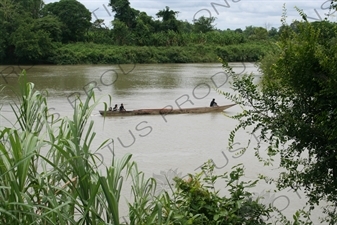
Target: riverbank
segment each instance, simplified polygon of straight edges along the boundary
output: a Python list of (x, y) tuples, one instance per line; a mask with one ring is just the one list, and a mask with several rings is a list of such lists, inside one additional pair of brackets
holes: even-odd
[(243, 61), (250, 62), (256, 62), (260, 57), (264, 56), (265, 52), (269, 49), (267, 43), (246, 43), (238, 45), (218, 46), (220, 45), (202, 45), (202, 44), (187, 46), (170, 46), (166, 47), (144, 46), (122, 46), (106, 45), (89, 43), (65, 44), (57, 50), (55, 55), (49, 58), (50, 63), (59, 65), (80, 64), (117, 64), (140, 63), (207, 63), (218, 62), (218, 58), (221, 57), (227, 58), (229, 62), (239, 62)]
[[(126, 64), (137, 63), (139, 64), (146, 63), (214, 63), (219, 62), (219, 57), (226, 59), (229, 62), (255, 62), (265, 55), (265, 54), (270, 48), (271, 44), (268, 42), (249, 42), (235, 45), (219, 45), (199, 44), (184, 46), (122, 46), (102, 44), (86, 43), (64, 44), (55, 48), (52, 54), (46, 58), (37, 60), (33, 62), (20, 61), (19, 64), (41, 64), (64, 65), (95, 64)], [(3, 62), (6, 64), (18, 64), (18, 62)]]

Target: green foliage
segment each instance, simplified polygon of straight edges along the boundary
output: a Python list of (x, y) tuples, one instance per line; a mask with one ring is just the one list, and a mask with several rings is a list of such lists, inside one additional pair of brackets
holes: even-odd
[(166, 22), (172, 20), (176, 20), (176, 16), (177, 16), (179, 12), (177, 11), (169, 10), (171, 9), (167, 6), (166, 5), (165, 9), (161, 10), (156, 14), (158, 18), (162, 18), (163, 22)]
[(198, 45), (182, 47), (178, 46), (172, 47), (130, 46), (119, 46), (88, 44), (79, 44), (72, 44), (64, 45), (56, 50), (56, 52), (54, 56), (48, 58), (48, 60), (54, 64), (107, 64), (130, 63), (167, 63), (178, 62), (182, 63), (205, 62), (215, 62), (218, 60), (218, 56), (216, 55), (214, 47), (210, 46)]
[[(33, 91), (34, 85), (26, 82), (26, 77), (24, 74), (20, 79), (21, 100), (20, 105), (15, 104), (11, 106), (17, 118), (17, 124), (13, 124), (13, 126), (19, 125), (19, 127), (12, 127), (2, 128), (0, 132), (0, 149), (1, 153), (0, 162), (1, 204), (1, 215), (0, 219), (2, 224), (32, 224), (35, 222), (49, 221), (39, 216), (34, 216), (35, 212), (40, 212), (47, 200), (40, 197), (40, 190), (36, 187), (41, 184), (48, 185), (45, 181), (42, 174), (38, 173), (38, 163), (40, 159), (41, 150), (44, 145), (42, 138), (42, 128), (48, 125), (48, 112), (44, 96), (41, 93)], [(46, 210), (50, 212), (54, 210), (47, 207)], [(53, 211), (57, 214), (57, 208)], [(49, 192), (46, 188), (45, 192)]]
[(159, 31), (170, 31), (179, 32), (180, 30), (180, 23), (176, 18), (179, 12), (177, 11), (169, 10), (171, 9), (167, 6), (166, 5), (165, 9), (159, 11), (156, 15), (158, 18), (162, 18), (162, 22), (160, 24)]
[(207, 18), (203, 16), (202, 16), (199, 18), (194, 20), (194, 31), (198, 33), (198, 32), (205, 33), (214, 30), (214, 25), (211, 24), (214, 23), (214, 22), (216, 18), (214, 17), (209, 17)]
[(93, 43), (106, 44), (113, 45), (115, 42), (113, 38), (113, 31), (106, 28), (96, 28), (92, 27), (88, 32), (87, 35), (87, 40), (89, 43)]
[(50, 34), (42, 29), (37, 29), (33, 21), (26, 23), (21, 23), (17, 30), (11, 34), (11, 43), (15, 48), (14, 53), (18, 59), (29, 60), (34, 60), (47, 58), (48, 56), (52, 55), (55, 46), (52, 42), (51, 37), (50, 39)]
[(217, 53), (217, 55), (227, 62), (253, 62), (257, 61), (263, 57), (270, 49), (268, 47), (268, 42), (264, 42), (266, 43), (258, 44), (259, 43), (253, 44), (249, 44), (249, 43), (238, 45), (232, 45), (223, 47), (219, 47), (216, 49)]
[(169, 34), (173, 36), (162, 34), (156, 36), (156, 42), (170, 42), (173, 46), (162, 47), (148, 46), (124, 46), (102, 45), (90, 43), (86, 44), (82, 43), (63, 45), (55, 51), (54, 55), (49, 57), (48, 61), (54, 64), (97, 64), (136, 63), (183, 63), (206, 62), (217, 62), (219, 56), (226, 57), (230, 62), (247, 61), (255, 61), (265, 55), (269, 48), (266, 48), (266, 43), (255, 44), (228, 45), (230, 46), (219, 47), (216, 45), (206, 45), (201, 43), (197, 43), (193, 45), (185, 46), (178, 46), (184, 39), (193, 36), (183, 35), (182, 34), (181, 39), (175, 39), (174, 33)]
[(253, 40), (263, 40), (267, 39), (268, 35), (268, 31), (264, 28), (262, 27), (258, 27), (248, 26), (244, 31), (244, 33), (247, 37), (248, 39)]
[[(243, 32), (237, 32), (229, 30), (222, 31), (214, 29), (212, 24), (215, 19), (202, 17), (194, 21), (194, 24), (176, 19), (178, 12), (172, 10), (167, 6), (156, 14), (163, 20), (155, 20), (143, 12), (131, 8), (129, 0), (117, 0), (109, 1), (116, 18), (112, 21), (113, 29), (108, 29), (101, 19), (90, 24), (91, 14), (82, 4), (75, 0), (63, 0), (45, 5), (38, 0), (24, 1), (15, 1), (1, 0), (0, 5), (0, 58), (2, 63), (47, 63), (66, 64), (89, 63), (146, 63), (177, 62), (181, 63), (188, 62), (217, 62), (218, 55), (224, 57), (231, 61), (255, 61), (264, 54), (268, 46), (262, 47), (261, 44), (269, 45), (267, 41), (262, 43), (269, 36), (265, 29), (261, 28), (249, 27)], [(99, 44), (103, 44), (105, 48), (98, 47), (102, 52), (87, 48), (82, 42)], [(110, 49), (118, 49), (118, 46), (129, 46), (133, 54), (126, 53), (122, 54)], [(146, 46), (150, 48), (140, 48), (140, 53), (133, 53), (134, 47), (130, 46)], [(75, 42), (84, 49), (75, 47), (68, 48), (68, 42)], [(162, 55), (163, 48), (153, 49), (152, 46), (168, 48), (164, 50), (167, 55)], [(24, 7), (30, 7), (35, 13), (26, 12)], [(195, 52), (201, 48), (199, 45), (206, 45), (201, 52)], [(169, 48), (180, 46), (187, 47), (181, 49)], [(277, 30), (273, 32), (271, 36), (275, 37)], [(72, 52), (75, 48), (77, 52)]]
[[(337, 120), (336, 102), (337, 68), (336, 44), (337, 30), (335, 24), (325, 21), (312, 23), (306, 22), (296, 22), (296, 28), (288, 29), (285, 23), (279, 41), (272, 52), (268, 54), (260, 63), (260, 68), (263, 75), (262, 81), (257, 84), (252, 75), (236, 76), (224, 61), (224, 65), (227, 71), (232, 74), (234, 94), (224, 93), (225, 96), (238, 104), (249, 107), (234, 118), (239, 120), (239, 125), (231, 134), (230, 141), (233, 145), (236, 130), (253, 127), (253, 132), (257, 133), (261, 142), (265, 142), (268, 146), (268, 157), (264, 163), (270, 163), (272, 158), (276, 155), (280, 157), (280, 167), (286, 169), (276, 181), (280, 189), (287, 187), (304, 190), (308, 198), (308, 203), (313, 207), (323, 201), (327, 201), (333, 212), (336, 206), (337, 198)], [(330, 224), (336, 223), (336, 218), (327, 213)], [(256, 155), (262, 160), (261, 156), (257, 150)]]
[[(244, 34), (231, 31), (212, 31), (204, 33), (186, 32), (176, 32), (172, 30), (163, 30), (155, 33), (155, 25), (153, 26), (142, 19), (137, 19), (137, 23), (134, 29), (129, 29), (126, 24), (118, 20), (114, 20), (112, 23), (115, 28), (110, 31), (103, 28), (92, 28), (93, 35), (106, 36), (102, 39), (98, 40), (92, 39), (94, 43), (103, 44), (107, 43), (116, 45), (141, 46), (185, 46), (198, 44), (213, 45), (220, 45), (224, 46), (245, 43), (248, 41)], [(259, 44), (261, 41), (255, 41), (249, 43), (255, 43)]]
[(3, 60), (6, 54), (6, 46), (7, 48), (6, 41), (6, 30), (3, 24), (1, 22), (0, 24), (0, 63)]
[(130, 4), (129, 0), (110, 0), (109, 5), (110, 6), (112, 7), (112, 12), (116, 14), (114, 15), (115, 21), (119, 21), (123, 23), (129, 28), (134, 28), (136, 24), (136, 18), (139, 13), (139, 11), (134, 9), (131, 6), (130, 8)]
[[(236, 225), (247, 224), (270, 224), (265, 222), (273, 210), (271, 207), (267, 207), (260, 203), (258, 199), (253, 199), (252, 194), (247, 189), (255, 186), (258, 181), (241, 181), (244, 174), (244, 168), (240, 165), (233, 167), (231, 172), (218, 175), (214, 174), (214, 164), (210, 161), (203, 165), (201, 172), (195, 175), (189, 174), (187, 179), (175, 178), (177, 190), (174, 194), (174, 198), (173, 203), (176, 208), (173, 216), (175, 220), (173, 224), (231, 224)], [(224, 188), (229, 191), (229, 196), (221, 196), (219, 190), (214, 190), (219, 179), (226, 182)]]
[(20, 7), (23, 11), (24, 10), (29, 13), (32, 18), (38, 18), (40, 15), (40, 11), (44, 4), (45, 3), (41, 0), (15, 0), (12, 2), (18, 6), (16, 7)]
[(148, 20), (149, 18), (146, 14), (142, 13), (137, 19), (135, 28), (133, 34), (134, 32), (134, 36), (135, 44), (137, 45), (144, 46), (148, 46), (152, 45), (151, 40), (151, 36), (154, 30), (154, 29), (150, 24)]
[(0, 1), (0, 11), (1, 21), (2, 23), (11, 21), (15, 22), (13, 20), (14, 15), (22, 10), (22, 7), (16, 4), (12, 1), (7, 0), (4, 0)]
[[(194, 175), (188, 174), (184, 179), (178, 177), (174, 178), (175, 185), (170, 185), (171, 193), (164, 191), (159, 195), (155, 195), (156, 185), (154, 178), (145, 179), (143, 173), (138, 171), (138, 167), (131, 164), (129, 172), (132, 178), (132, 182), (133, 204), (129, 203), (129, 212), (130, 224), (165, 224), (169, 225), (188, 224), (202, 225), (223, 224), (231, 224), (235, 225), (248, 224), (254, 225), (259, 224), (312, 225), (308, 213), (302, 210), (296, 211), (293, 216), (293, 221), (288, 220), (277, 208), (260, 204), (260, 197), (256, 197), (249, 191), (257, 184), (258, 180), (252, 181), (244, 181), (244, 167), (241, 165), (234, 166), (230, 171), (223, 174), (217, 175), (214, 170), (214, 165), (210, 160), (202, 166), (201, 171)], [(217, 191), (216, 186), (223, 187)], [(223, 190), (229, 193), (222, 194)], [(273, 221), (270, 219), (273, 213)]]
[(0, 28), (1, 32), (0, 36), (2, 36), (0, 46), (0, 57), (3, 56), (5, 62), (15, 63), (19, 61), (21, 62), (43, 61), (52, 54), (56, 46), (54, 41), (58, 41), (61, 30), (60, 22), (54, 18), (49, 17), (43, 18), (35, 18), (22, 7), (21, 2), (16, 3), (8, 1), (1, 1), (0, 10)]
[(62, 41), (66, 43), (70, 42), (79, 41), (83, 41), (86, 33), (91, 26), (91, 14), (89, 10), (85, 6), (79, 2), (75, 0), (61, 0), (58, 2), (50, 3), (46, 5), (43, 9), (42, 13), (44, 16), (51, 15), (55, 16), (63, 23), (62, 32)]
[(53, 42), (61, 42), (62, 40), (62, 23), (56, 16), (48, 15), (47, 16), (39, 18), (34, 21), (34, 28), (37, 32), (41, 31), (41, 30), (46, 32), (49, 34), (49, 38), (52, 39)]
[(268, 32), (269, 37), (270, 37), (274, 38), (278, 36), (278, 30), (274, 27), (272, 27)]
[(117, 20), (116, 19), (113, 23), (114, 28), (112, 32), (113, 36), (113, 40), (114, 39), (116, 44), (119, 45), (127, 45), (127, 44), (131, 43), (132, 39), (133, 39), (132, 36), (133, 35), (128, 27), (124, 22)]
[(132, 197), (133, 195), (132, 203), (129, 203), (129, 213), (130, 225), (147, 224), (155, 224), (156, 220), (161, 225), (162, 217), (162, 207), (160, 201), (156, 201), (156, 193), (155, 195), (156, 187), (156, 180), (153, 178), (146, 179), (144, 173), (138, 170), (137, 164), (133, 163), (129, 165), (128, 172), (128, 176), (130, 176), (132, 180)]
[[(214, 29), (212, 24), (216, 19), (202, 17), (194, 21), (194, 24), (176, 19), (179, 12), (171, 10), (168, 6), (158, 12), (157, 16), (163, 19), (155, 19), (145, 13), (132, 8), (128, 0), (111, 0), (110, 5), (115, 15), (111, 29), (106, 26), (102, 20), (97, 20), (91, 24), (91, 13), (82, 4), (75, 0), (63, 0), (44, 5), (40, 0), (18, 1), (0, 0), (0, 57), (1, 63), (49, 63), (66, 64), (89, 63), (133, 63), (135, 58), (139, 59), (138, 63), (165, 62), (217, 62), (217, 54), (221, 55), (232, 54), (228, 60), (233, 61), (239, 60), (254, 61), (262, 55), (261, 48), (247, 49), (244, 54), (236, 53), (236, 46), (228, 50), (228, 45), (238, 45), (244, 43), (255, 44), (259, 45), (268, 35), (263, 28), (247, 27), (247, 32), (237, 32), (229, 30), (222, 31)], [(115, 46), (135, 46), (162, 47), (183, 46), (187, 48), (179, 49), (164, 49), (168, 55), (164, 55), (160, 52), (163, 48), (151, 51), (150, 58), (134, 57), (135, 52), (130, 60), (128, 56), (118, 55), (110, 55), (111, 48), (119, 48)], [(96, 55), (96, 49), (89, 49), (81, 43), (111, 45)], [(70, 43), (76, 43), (84, 48), (77, 52), (73, 52), (66, 46)], [(200, 49), (199, 45), (208, 45), (204, 47), (211, 52), (195, 52), (195, 49)], [(145, 55), (143, 50), (139, 55)], [(248, 34), (250, 29), (253, 34)], [(65, 55), (63, 49), (67, 49)]]

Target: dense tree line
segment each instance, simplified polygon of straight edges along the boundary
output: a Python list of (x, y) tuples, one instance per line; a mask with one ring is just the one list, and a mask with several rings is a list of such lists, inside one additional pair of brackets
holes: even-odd
[[(110, 0), (109, 5), (115, 17), (111, 22), (112, 28), (108, 28), (104, 25), (104, 21), (99, 19), (93, 22), (91, 13), (84, 5), (75, 0), (61, 0), (57, 2), (46, 4), (41, 0), (32, 0), (28, 1), (18, 0), (14, 1), (0, 0), (0, 60), (1, 64), (10, 63), (23, 63), (27, 62), (42, 63), (60, 63), (64, 57), (68, 58), (78, 53), (72, 51), (77, 48), (73, 46), (79, 44), (83, 49), (87, 46), (79, 43), (93, 43), (99, 45), (104, 45), (104, 49), (110, 48), (114, 49), (118, 46), (146, 46), (165, 47), (178, 46), (185, 47), (199, 45), (213, 46), (210, 50), (216, 54), (238, 54), (227, 56), (232, 60), (245, 60), (254, 61), (262, 56), (265, 51), (262, 45), (268, 45), (268, 41), (278, 39), (278, 28), (268, 30), (262, 27), (247, 26), (245, 30), (240, 29), (232, 30), (219, 30), (214, 27), (215, 17), (202, 17), (195, 19), (192, 23), (177, 19), (179, 12), (171, 9), (167, 6), (156, 14), (156, 18), (149, 16), (146, 12), (142, 12), (131, 7), (129, 0)], [(257, 42), (261, 44), (255, 54), (249, 56), (245, 52), (252, 54), (251, 50), (239, 51), (235, 53), (235, 49), (239, 49), (248, 45), (250, 50), (255, 48)], [(86, 63), (82, 60), (75, 59), (71, 62)], [(114, 63), (119, 60), (107, 60), (107, 63)], [(225, 46), (233, 46), (228, 49), (220, 49)], [(83, 58), (91, 59), (90, 54)], [(122, 63), (129, 60), (119, 59)], [(213, 61), (218, 57), (215, 57), (207, 61)], [(95, 63), (90, 60), (85, 60), (89, 63)], [(159, 58), (155, 62), (163, 62)], [(199, 61), (197, 58), (189, 61)], [(187, 59), (180, 62), (188, 62)], [(184, 51), (189, 51), (186, 47)]]

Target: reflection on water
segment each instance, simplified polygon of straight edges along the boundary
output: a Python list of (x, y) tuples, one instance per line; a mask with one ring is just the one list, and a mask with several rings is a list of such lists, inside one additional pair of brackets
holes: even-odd
[[(89, 65), (55, 66), (35, 66), (27, 68), (28, 80), (36, 84), (37, 89), (46, 89), (52, 96), (63, 96), (68, 93), (84, 91), (88, 88), (90, 84), (97, 86), (97, 90), (116, 97), (117, 98), (122, 98), (131, 94), (138, 95), (137, 91), (142, 90), (148, 91), (150, 95), (155, 91), (159, 93), (175, 89), (195, 88), (204, 84), (219, 86), (227, 82), (228, 77), (223, 71), (220, 64), (138, 64), (134, 65), (109, 65), (111, 66)], [(17, 86), (18, 74), (20, 74), (22, 67), (16, 66), (0, 66), (0, 84), (8, 86)], [(251, 72), (256, 70), (253, 64), (248, 64), (244, 67), (240, 64), (232, 64), (233, 68), (238, 70), (238, 72)], [(12, 90), (6, 89), (3, 95), (13, 96)]]

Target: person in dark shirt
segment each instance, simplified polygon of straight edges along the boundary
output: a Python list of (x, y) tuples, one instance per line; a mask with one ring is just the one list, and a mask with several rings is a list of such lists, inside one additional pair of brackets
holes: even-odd
[(214, 107), (218, 106), (216, 102), (215, 103), (215, 99), (213, 99), (210, 104), (210, 107)]
[(123, 103), (122, 103), (119, 108), (119, 111), (126, 111), (123, 105)]
[(118, 105), (116, 103), (113, 109), (111, 110), (116, 111), (118, 110)]

